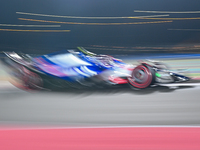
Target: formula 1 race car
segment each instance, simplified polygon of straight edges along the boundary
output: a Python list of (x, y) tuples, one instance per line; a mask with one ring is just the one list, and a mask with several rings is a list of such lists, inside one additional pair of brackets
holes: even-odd
[(142, 61), (139, 65), (135, 66), (131, 64), (127, 64), (118, 59), (108, 55), (98, 55), (88, 51), (81, 47), (78, 47), (79, 51), (72, 50), (68, 50), (40, 56), (35, 57), (25, 54), (18, 54), (14, 52), (3, 52), (7, 56), (2, 59), (3, 64), (8, 67), (6, 67), (8, 72), (13, 78), (12, 83), (16, 86), (22, 89), (27, 90), (53, 90), (71, 88), (80, 88), (85, 87), (89, 88), (98, 87), (103, 87), (116, 85), (123, 84), (128, 84), (134, 89), (142, 89), (158, 84), (167, 83), (184, 82), (189, 80), (189, 78), (181, 74), (169, 70), (165, 64), (158, 62), (151, 61), (147, 62)]

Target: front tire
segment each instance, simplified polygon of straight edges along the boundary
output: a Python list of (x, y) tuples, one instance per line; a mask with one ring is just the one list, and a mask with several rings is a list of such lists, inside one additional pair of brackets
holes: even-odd
[(128, 81), (130, 85), (133, 89), (143, 89), (149, 87), (153, 82), (154, 77), (153, 74), (154, 76), (152, 69), (150, 67), (142, 65), (140, 65), (135, 68), (133, 70), (130, 77), (128, 77)]

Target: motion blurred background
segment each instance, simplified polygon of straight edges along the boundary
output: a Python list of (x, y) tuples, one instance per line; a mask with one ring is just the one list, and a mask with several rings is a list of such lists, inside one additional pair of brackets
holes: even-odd
[[(200, 46), (199, 42), (200, 38), (200, 22), (199, 1), (177, 0), (160, 1), (158, 0), (134, 0), (136, 1), (128, 0), (124, 1), (118, 0), (103, 0), (99, 1), (87, 0), (31, 0), (27, 1), (21, 0), (9, 0), (0, 2), (0, 51), (11, 51), (42, 54), (65, 49), (73, 49), (78, 46), (82, 46), (97, 53), (118, 54), (122, 54), (151, 53), (200, 53)], [(133, 18), (141, 16), (146, 16), (146, 18)]]
[[(20, 52), (37, 55), (41, 55), (66, 49), (76, 49), (79, 45), (90, 51), (100, 54), (109, 54), (121, 58), (130, 62), (134, 59), (159, 59), (163, 61), (166, 56), (169, 59), (173, 55), (172, 59), (185, 59), (176, 63), (175, 68), (184, 67), (192, 69), (193, 76), (199, 77), (199, 67), (200, 41), (200, 20), (199, 1), (177, 0), (160, 1), (158, 0), (128, 0), (124, 1), (118, 0), (103, 0), (99, 1), (87, 0), (31, 0), (27, 1), (21, 0), (9, 0), (0, 2), (0, 51), (11, 51)], [(190, 61), (191, 58), (196, 60)], [(179, 57), (183, 55), (186, 57)], [(175, 64), (173, 61), (171, 64)]]

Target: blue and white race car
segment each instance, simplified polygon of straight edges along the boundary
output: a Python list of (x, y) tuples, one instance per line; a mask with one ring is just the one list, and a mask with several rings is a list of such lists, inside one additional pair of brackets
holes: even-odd
[(98, 55), (90, 52), (81, 47), (78, 47), (79, 51), (72, 50), (68, 50), (54, 53), (35, 57), (25, 54), (20, 54), (13, 52), (3, 52), (7, 56), (2, 59), (2, 61), (7, 67), (7, 72), (11, 75), (13, 84), (18, 87), (25, 90), (34, 90), (32, 89), (41, 90), (53, 90), (71, 88), (78, 88), (87, 87), (87, 88), (112, 86), (122, 84), (128, 84), (134, 89), (143, 89), (151, 86), (156, 84), (165, 83), (185, 82), (190, 80), (189, 78), (181, 74), (168, 70), (165, 64), (158, 62), (141, 62), (139, 65), (135, 66), (131, 64), (127, 64), (120, 60), (108, 55)]

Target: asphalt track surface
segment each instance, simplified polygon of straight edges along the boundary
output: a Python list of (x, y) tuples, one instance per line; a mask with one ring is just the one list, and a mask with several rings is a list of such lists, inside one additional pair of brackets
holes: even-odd
[(0, 126), (46, 126), (54, 127), (99, 126), (200, 126), (200, 120), (199, 118), (200, 114), (200, 83), (186, 83), (181, 85), (183, 86), (174, 85), (170, 87), (162, 87), (158, 86), (143, 90), (137, 91), (131, 90), (128, 86), (118, 87), (107, 89), (78, 90), (74, 90), (62, 92), (26, 92), (19, 89), (10, 84), (9, 82), (3, 81), (0, 85)]
[[(0, 81), (0, 149), (9, 150), (19, 150), (23, 149), (38, 150), (53, 150), (57, 149), (62, 150), (70, 149), (71, 150), (86, 150), (90, 149), (103, 150), (107, 149), (120, 150), (140, 149), (143, 150), (151, 149), (157, 150), (164, 149), (169, 150), (174, 149), (189, 150), (191, 149), (196, 150), (200, 150), (200, 126), (200, 108), (200, 82), (194, 83), (194, 82), (178, 84), (170, 84), (167, 86), (158, 86), (138, 91), (131, 90), (128, 86), (122, 86), (105, 89), (75, 90), (71, 90), (60, 92), (43, 91), (41, 92), (29, 92), (23, 91), (15, 87), (7, 81)], [(194, 70), (190, 75), (194, 77), (199, 77), (199, 63), (196, 61), (190, 61), (189, 67)], [(185, 62), (180, 63), (169, 61), (173, 64), (181, 65)], [(8, 78), (4, 75), (0, 80)], [(188, 64), (187, 59), (184, 65)]]

